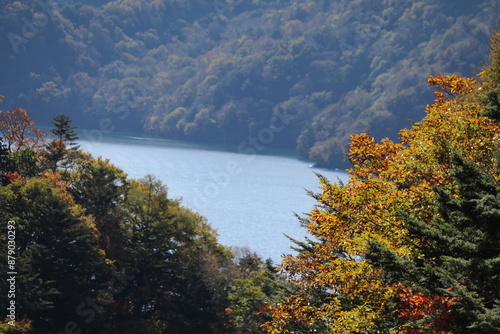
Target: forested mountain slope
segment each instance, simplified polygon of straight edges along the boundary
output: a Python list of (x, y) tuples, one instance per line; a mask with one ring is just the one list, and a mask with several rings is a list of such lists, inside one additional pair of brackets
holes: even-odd
[(345, 0), (283, 1), (242, 0), (228, 1), (183, 0), (51, 1), (0, 1), (0, 92), (5, 96), (4, 109), (22, 104), (40, 123), (46, 123), (58, 113), (67, 113), (79, 127), (93, 128), (103, 132), (118, 131), (145, 131), (151, 134), (172, 138), (233, 143), (243, 152), (250, 146), (258, 150), (268, 146), (295, 148), (321, 165), (333, 167), (342, 164), (346, 144), (351, 134), (368, 131), (376, 137), (394, 136), (399, 128), (409, 126), (408, 119), (419, 120), (422, 116), (423, 105), (433, 98), (424, 80), (428, 75), (437, 73), (471, 75), (484, 63), (489, 38), (498, 21), (498, 1), (411, 0)]

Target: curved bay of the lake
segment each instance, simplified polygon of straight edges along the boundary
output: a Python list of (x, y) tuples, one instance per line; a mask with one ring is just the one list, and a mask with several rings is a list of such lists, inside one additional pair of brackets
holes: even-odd
[(306, 189), (319, 193), (319, 182), (314, 172), (320, 173), (333, 182), (339, 180), (348, 181), (346, 172), (312, 168), (311, 162), (301, 159), (294, 151), (259, 147), (263, 150), (254, 155), (255, 150), (250, 146), (245, 147), (248, 154), (239, 153), (236, 147), (208, 144), (200, 144), (123, 135), (111, 135), (87, 139), (81, 133), (79, 143), (83, 149), (90, 152), (95, 156), (101, 156), (122, 169), (132, 178), (140, 178), (148, 174), (153, 174), (167, 185), (170, 198), (182, 198), (183, 205), (202, 214), (217, 231), (219, 242), (230, 246), (247, 247), (264, 258), (272, 258), (274, 262), (279, 262), (283, 254), (295, 253), (289, 247), (293, 245), (285, 235), (302, 241), (306, 235), (305, 229), (301, 226), (294, 213), (301, 215), (311, 211), (317, 202), (306, 193)]

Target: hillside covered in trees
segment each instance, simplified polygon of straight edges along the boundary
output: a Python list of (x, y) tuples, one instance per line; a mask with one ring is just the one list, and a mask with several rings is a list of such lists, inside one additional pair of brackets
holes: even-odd
[(491, 42), (490, 64), (482, 70), (476, 79), (441, 75), (429, 77), (428, 81), (436, 90), (434, 103), (426, 106), (426, 116), (410, 128), (401, 130), (398, 142), (387, 139), (378, 142), (367, 133), (355, 134), (350, 142), (349, 159), (352, 164), (349, 183), (336, 185), (323, 178), (321, 192), (315, 196), (317, 204), (302, 222), (313, 237), (304, 242), (296, 242), (300, 254), (286, 256), (280, 266), (288, 279), (300, 290), (288, 296), (285, 301), (268, 307), (273, 319), (264, 325), (267, 333), (339, 333), (444, 334), (500, 334), (500, 151), (500, 33), (496, 33)]
[(0, 206), (1, 226), (0, 271), (7, 278), (0, 280), (0, 332), (7, 334), (86, 333), (200, 334), (287, 333), (495, 334), (500, 332), (500, 75), (500, 31), (492, 37), (489, 63), (475, 79), (451, 75), (430, 76), (428, 82), (436, 89), (434, 103), (427, 105), (425, 117), (400, 133), (398, 142), (387, 139), (378, 142), (366, 132), (352, 136), (348, 157), (352, 165), (349, 182), (335, 184), (320, 176), (321, 192), (311, 195), (318, 201), (309, 214), (299, 220), (312, 236), (304, 240), (294, 240), (295, 255), (284, 256), (280, 271), (251, 252), (220, 246), (213, 230), (203, 217), (182, 206), (179, 200), (169, 198), (167, 187), (150, 174), (138, 180), (128, 178), (121, 170), (102, 158), (95, 158), (78, 147), (74, 130), (67, 115), (55, 116), (50, 137), (37, 129), (27, 112), (19, 107), (0, 113)]
[(40, 131), (24, 108), (16, 107), (0, 112), (0, 203), (1, 229), (0, 332), (7, 334), (86, 333), (140, 333), (149, 334), (194, 333), (289, 333), (500, 334), (500, 48), (500, 31), (491, 38), (489, 60), (476, 77), (469, 78), (452, 74), (430, 76), (427, 81), (435, 90), (434, 103), (426, 105), (423, 119), (400, 131), (398, 140), (378, 140), (366, 132), (350, 136), (348, 156), (351, 166), (347, 184), (333, 183), (320, 176), (321, 192), (311, 195), (318, 201), (309, 214), (299, 220), (312, 237), (293, 242), (298, 254), (284, 256), (280, 272), (251, 252), (220, 246), (213, 230), (204, 218), (169, 197), (167, 187), (150, 174), (138, 180), (128, 178), (121, 170), (106, 160), (94, 157), (79, 148), (70, 118), (62, 113), (54, 117), (49, 137)]
[(281, 300), (281, 296), (294, 288), (279, 275), (270, 260), (264, 261), (249, 250), (226, 247), (218, 243), (216, 234), (204, 217), (181, 205), (180, 200), (169, 198), (167, 187), (150, 174), (138, 180), (128, 178), (126, 174), (107, 160), (93, 157), (75, 145), (76, 136), (67, 116), (59, 114), (53, 121), (54, 126), (48, 138), (37, 127), (24, 109), (17, 108), (0, 113), (0, 215), (2, 219), (0, 233), (0, 268), (2, 278), (0, 282), (0, 334), (93, 333), (195, 333), (204, 334), (258, 332), (260, 324), (269, 317), (257, 314), (264, 304)]
[(238, 146), (252, 137), (269, 145), (296, 149), (322, 166), (338, 167), (342, 164), (350, 134), (368, 131), (377, 138), (397, 135), (397, 130), (422, 117), (422, 110), (432, 95), (425, 81), (427, 76), (439, 73), (471, 76), (486, 61), (487, 41), (498, 21), (498, 1), (402, 0), (316, 0), (312, 1), (252, 0), (191, 0), (43, 1), (1, 1), (0, 6), (0, 92), (6, 96), (4, 104), (9, 110), (19, 105), (27, 108), (39, 123), (47, 124), (56, 114), (68, 114), (78, 127), (144, 133), (171, 138), (229, 143)]

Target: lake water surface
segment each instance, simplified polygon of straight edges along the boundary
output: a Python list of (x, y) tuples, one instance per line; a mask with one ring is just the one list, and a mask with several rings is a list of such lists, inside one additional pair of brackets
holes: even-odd
[(309, 196), (304, 189), (319, 192), (318, 178), (313, 172), (319, 172), (332, 181), (342, 180), (347, 182), (348, 176), (345, 172), (311, 168), (311, 162), (300, 159), (294, 151), (266, 148), (258, 154), (240, 154), (235, 147), (219, 145), (208, 145), (121, 135), (108, 135), (98, 142), (85, 140), (85, 136), (80, 136), (79, 144), (94, 155), (109, 158), (112, 163), (122, 169), (132, 178), (140, 178), (148, 174), (153, 174), (167, 185), (170, 198), (182, 198), (182, 204), (202, 214), (218, 232), (220, 242), (226, 245), (248, 247), (264, 258), (271, 258), (278, 263), (282, 254), (293, 253), (290, 242), (284, 234), (302, 241), (306, 233), (294, 215), (310, 212), (316, 201)]

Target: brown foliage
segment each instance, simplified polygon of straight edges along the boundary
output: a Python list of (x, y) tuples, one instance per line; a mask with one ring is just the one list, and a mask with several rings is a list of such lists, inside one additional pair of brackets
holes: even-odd
[(44, 134), (42, 131), (35, 127), (35, 123), (33, 119), (31, 119), (26, 110), (22, 108), (17, 107), (12, 110), (0, 113), (0, 133), (4, 140), (7, 146), (7, 149), (11, 152), (16, 152), (24, 148), (36, 148), (43, 144)]

